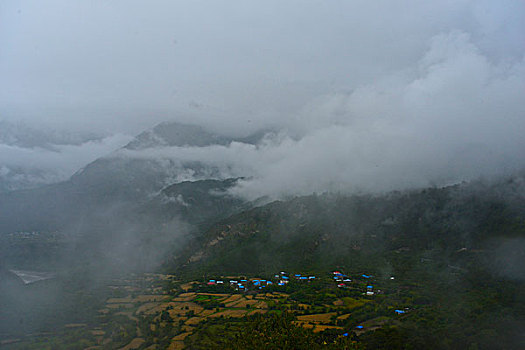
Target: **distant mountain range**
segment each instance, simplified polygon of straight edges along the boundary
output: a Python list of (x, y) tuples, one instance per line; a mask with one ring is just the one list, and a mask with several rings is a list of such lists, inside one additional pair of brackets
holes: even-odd
[[(76, 228), (94, 214), (107, 212), (111, 208), (120, 208), (121, 212), (126, 212), (143, 204), (158, 196), (165, 198), (167, 192), (159, 192), (164, 188), (178, 182), (196, 180), (185, 183), (185, 187), (209, 186), (209, 183), (202, 183), (197, 180), (227, 180), (221, 187), (232, 184), (231, 180), (222, 178), (217, 168), (199, 161), (177, 159), (176, 149), (170, 159), (146, 158), (137, 158), (124, 155), (118, 152), (146, 151), (166, 147), (204, 147), (214, 145), (227, 145), (233, 142), (255, 144), (263, 138), (266, 132), (262, 131), (242, 138), (229, 137), (211, 132), (201, 127), (173, 122), (166, 122), (142, 133), (121, 149), (94, 161), (78, 171), (67, 181), (31, 189), (7, 192), (0, 194), (0, 232), (8, 232), (20, 230), (48, 230)], [(210, 197), (217, 198), (217, 192)], [(164, 203), (158, 199), (157, 205)], [(169, 206), (175, 202), (165, 202)]]

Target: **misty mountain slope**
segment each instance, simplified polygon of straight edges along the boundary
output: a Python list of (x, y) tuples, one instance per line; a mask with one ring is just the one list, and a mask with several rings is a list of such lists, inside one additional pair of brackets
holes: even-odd
[[(108, 208), (120, 207), (124, 208), (135, 207), (150, 200), (160, 190), (168, 185), (189, 179), (200, 179), (221, 178), (222, 174), (215, 166), (188, 159), (178, 161), (176, 153), (168, 159), (154, 156), (145, 158), (122, 155), (117, 151), (113, 154), (97, 159), (73, 175), (70, 180), (38, 189), (0, 194), (0, 231), (5, 232), (20, 230), (52, 230), (70, 226), (80, 219), (94, 212), (103, 212)], [(121, 150), (153, 150), (159, 147), (187, 145), (198, 147), (217, 144), (225, 144), (235, 141), (258, 142), (265, 133), (258, 133), (243, 139), (236, 139), (214, 134), (200, 127), (173, 123), (163, 123), (141, 134)]]
[(200, 147), (212, 145), (225, 145), (232, 141), (233, 139), (222, 136), (209, 132), (200, 126), (183, 124), (171, 122), (164, 122), (140, 134), (124, 148), (135, 150), (163, 146), (189, 146)]
[(54, 167), (46, 162), (46, 158), (59, 165), (73, 153), (84, 158), (90, 158), (89, 154), (80, 150), (84, 147), (92, 152), (99, 152), (108, 145), (103, 144), (107, 141), (103, 135), (90, 132), (81, 132), (58, 130), (50, 128), (40, 128), (32, 127), (20, 122), (16, 123), (0, 119), (0, 193), (17, 190), (28, 189), (62, 181), (70, 175), (66, 175), (72, 166)]
[(186, 181), (171, 185), (163, 189), (157, 196), (147, 203), (142, 206), (142, 214), (151, 222), (162, 223), (169, 222), (175, 218), (180, 218), (191, 224), (202, 225), (208, 225), (218, 220), (229, 216), (239, 211), (244, 208), (248, 208), (250, 204), (239, 198), (230, 195), (226, 192), (235, 185), (239, 179), (228, 179), (224, 180), (212, 180)]
[[(492, 184), (474, 183), (402, 193), (392, 193), (380, 196), (352, 196), (330, 195), (299, 197), (291, 200), (276, 202), (240, 213), (221, 222), (194, 241), (180, 260), (187, 270), (203, 270), (227, 273), (274, 271), (281, 269), (328, 269), (334, 266), (356, 263), (383, 268), (387, 266), (399, 273), (406, 273), (422, 258), (434, 259), (467, 268), (472, 264), (471, 258), (483, 263), (486, 268), (511, 278), (513, 273), (509, 268), (513, 264), (525, 263), (518, 250), (525, 247), (525, 201), (523, 176)], [(504, 257), (497, 254), (498, 251), (508, 250)], [(456, 251), (463, 249), (467, 253), (457, 255)], [(522, 272), (516, 278), (525, 278)]]
[[(369, 299), (370, 305), (351, 308), (346, 330), (392, 315), (394, 309), (403, 306), (407, 314), (390, 328), (367, 331), (358, 337), (372, 349), (408, 348), (463, 349), (476, 341), (481, 349), (521, 349), (525, 343), (524, 333), (525, 325), (525, 177), (520, 176), (494, 183), (475, 183), (374, 196), (366, 195), (347, 196), (331, 194), (301, 197), (275, 202), (234, 215), (220, 222), (190, 243), (186, 250), (169, 269), (177, 271), (183, 278), (200, 280), (222, 276), (253, 276), (269, 278), (279, 271), (286, 271), (290, 274), (314, 274), (326, 279), (333, 270), (344, 271), (354, 283), (366, 283), (376, 292), (370, 297), (362, 290), (338, 288), (335, 283), (326, 283), (332, 294), (348, 300)], [(290, 291), (295, 301), (310, 303), (321, 293), (306, 283), (291, 281), (292, 288), (282, 287), (285, 292)], [(391, 346), (394, 337), (399, 337), (401, 346)], [(311, 287), (314, 291), (306, 297)]]

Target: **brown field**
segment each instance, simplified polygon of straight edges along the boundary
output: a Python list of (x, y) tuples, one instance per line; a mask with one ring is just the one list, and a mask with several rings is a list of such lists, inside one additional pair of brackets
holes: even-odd
[(218, 312), (207, 317), (220, 317), (222, 316), (227, 318), (230, 317), (242, 317), (246, 314), (246, 310), (242, 309), (234, 309), (230, 310), (226, 310)]
[[(161, 304), (160, 303), (152, 302), (154, 303), (149, 302), (151, 303), (146, 303), (142, 305), (136, 310), (135, 314), (146, 313), (150, 313), (149, 310), (151, 310), (157, 307)], [(110, 306), (109, 304), (108, 307)]]
[(329, 323), (332, 316), (337, 314), (335, 313), (337, 312), (333, 312), (329, 313), (319, 314), (305, 315), (297, 316), (297, 320), (307, 322), (322, 323)]
[(338, 320), (344, 320), (348, 318), (348, 316), (349, 318), (351, 314), (344, 314), (337, 317)]
[[(180, 303), (174, 303), (173, 308), (174, 309), (169, 310), (170, 314), (174, 314), (183, 315), (190, 311), (192, 311), (196, 314), (197, 314), (201, 313), (204, 309), (203, 307), (195, 303), (191, 302), (182, 302)], [(164, 309), (168, 307), (172, 303), (166, 303)]]
[(153, 302), (164, 301), (170, 298), (169, 296), (165, 295), (139, 295), (132, 301), (137, 302)]
[(224, 297), (225, 297), (225, 298), (230, 296), (230, 294), (226, 294), (212, 293), (197, 293), (197, 295), (213, 296)]
[(340, 299), (339, 299), (333, 302), (334, 307), (335, 306), (344, 306), (344, 301)]
[(226, 304), (238, 301), (238, 300), (242, 299), (242, 295), (238, 294), (234, 294), (232, 295), (223, 301)]
[(182, 290), (187, 291), (192, 288), (192, 287), (194, 284), (198, 284), (198, 282), (191, 282), (187, 283), (181, 285)]
[(181, 341), (175, 340), (177, 341), (172, 341), (170, 345), (167, 349), (170, 350), (180, 350), (185, 348), (185, 345), (183, 341)]
[(133, 303), (135, 300), (129, 296), (128, 297), (120, 298), (110, 298), (105, 302), (110, 304), (117, 303)]
[(110, 304), (106, 306), (106, 307), (110, 309), (114, 309), (127, 308), (125, 309), (133, 308), (134, 306), (134, 304), (126, 303), (128, 304)]
[(314, 325), (308, 323), (297, 321), (293, 321), (292, 323), (298, 326), (300, 326), (304, 328), (314, 328)]
[(209, 310), (203, 310), (199, 315), (199, 316), (206, 317), (214, 313), (216, 311), (212, 310), (208, 309)]
[(268, 307), (268, 303), (267, 305), (266, 301), (261, 300), (259, 301), (255, 304), (252, 306), (258, 309), (267, 309)]
[(173, 341), (182, 341), (188, 336), (192, 334), (188, 332), (184, 332), (186, 333), (182, 333), (178, 335), (173, 338)]
[(247, 305), (254, 305), (259, 303), (261, 301), (255, 300), (249, 300), (243, 299), (236, 303), (232, 304), (232, 306), (225, 305), (228, 307), (246, 308)]
[(184, 323), (187, 325), (195, 325), (206, 319), (204, 317), (200, 317), (196, 316), (189, 319)]
[(314, 331), (315, 333), (323, 331), (327, 329), (343, 329), (343, 328), (338, 326), (324, 325), (316, 325)]
[(184, 293), (180, 294), (175, 298), (171, 299), (174, 301), (189, 301), (194, 299), (196, 295), (196, 293), (192, 292), (188, 293)]
[(267, 310), (263, 309), (255, 309), (257, 310), (253, 310), (247, 313), (247, 315), (260, 314), (268, 313), (267, 312)]
[(123, 347), (118, 350), (127, 350), (138, 349), (145, 341), (144, 339), (140, 338), (134, 338), (130, 343)]

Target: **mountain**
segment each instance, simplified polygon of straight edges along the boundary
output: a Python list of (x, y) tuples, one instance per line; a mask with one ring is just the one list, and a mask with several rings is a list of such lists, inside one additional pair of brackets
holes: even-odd
[[(258, 300), (278, 291), (279, 301), (269, 300), (270, 310), (261, 317), (234, 322), (227, 319), (202, 324), (192, 339), (196, 348), (226, 348), (239, 348), (251, 344), (253, 335), (261, 338), (261, 345), (252, 347), (262, 349), (302, 320), (309, 322), (302, 327), (318, 327), (311, 321), (318, 317), (327, 317), (321, 324), (330, 324), (340, 329), (326, 329), (316, 344), (333, 344), (346, 336), (351, 337), (352, 345), (344, 348), (367, 349), (522, 349), (525, 344), (525, 176), (521, 175), (495, 182), (473, 182), (442, 188), (430, 188), (407, 192), (396, 192), (380, 195), (353, 195), (329, 194), (305, 196), (276, 202), (243, 211), (218, 222), (193, 239), (173, 263), (165, 268), (186, 281), (202, 281), (197, 291), (212, 293), (222, 292), (220, 288), (206, 287), (207, 279), (227, 279), (229, 275), (274, 282), (256, 295)], [(282, 319), (269, 325), (273, 315), (281, 315), (290, 311), (298, 315), (291, 324), (285, 324)], [(288, 272), (289, 283), (283, 286), (274, 286), (281, 274)], [(314, 281), (303, 281), (293, 275), (316, 276)], [(334, 281), (335, 271), (343, 271), (345, 280)], [(258, 293), (255, 284), (249, 284), (250, 293)], [(288, 302), (281, 302), (281, 296), (288, 296)], [(257, 330), (247, 335), (246, 328)], [(295, 348), (317, 348), (303, 345)]]
[(41, 153), (58, 154), (58, 149), (63, 148), (79, 146), (85, 143), (94, 142), (100, 142), (104, 137), (98, 134), (87, 132), (70, 132), (31, 127), (21, 122), (15, 123), (0, 119), (0, 153), (6, 153), (0, 165), (0, 193), (34, 188), (64, 180), (64, 171), (44, 165), (35, 164), (31, 159)]
[(155, 157), (131, 157), (127, 152), (155, 150), (164, 147), (182, 146), (199, 147), (214, 145), (226, 145), (232, 142), (256, 143), (265, 135), (262, 131), (244, 138), (229, 137), (210, 132), (201, 127), (176, 123), (162, 123), (149, 130), (142, 133), (120, 150), (96, 160), (77, 172), (67, 181), (34, 189), (17, 191), (0, 194), (0, 232), (7, 232), (25, 230), (52, 230), (78, 227), (80, 221), (85, 223), (92, 214), (104, 213), (117, 208), (122, 212), (126, 212), (149, 201), (165, 187), (189, 179), (220, 179), (222, 175), (217, 167), (201, 162), (177, 159), (176, 149), (170, 150), (175, 153), (168, 160)]
[(357, 264), (371, 268), (380, 274), (382, 269), (404, 275), (418, 266), (420, 259), (428, 259), (467, 269), (482, 266), (493, 273), (505, 277), (525, 280), (524, 270), (511, 267), (524, 265), (525, 259), (521, 252), (525, 250), (525, 177), (521, 175), (495, 183), (469, 183), (442, 188), (432, 188), (409, 192), (395, 192), (383, 195), (360, 195), (350, 196), (331, 194), (306, 196), (272, 203), (236, 214), (216, 224), (194, 240), (176, 264), (186, 271), (200, 271), (228, 273), (268, 273), (282, 269), (297, 270), (328, 270), (336, 266), (350, 266)]

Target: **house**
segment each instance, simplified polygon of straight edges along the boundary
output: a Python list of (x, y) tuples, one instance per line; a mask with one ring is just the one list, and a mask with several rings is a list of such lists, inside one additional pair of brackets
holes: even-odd
[(395, 312), (397, 314), (403, 314), (406, 312), (403, 310), (396, 309)]

